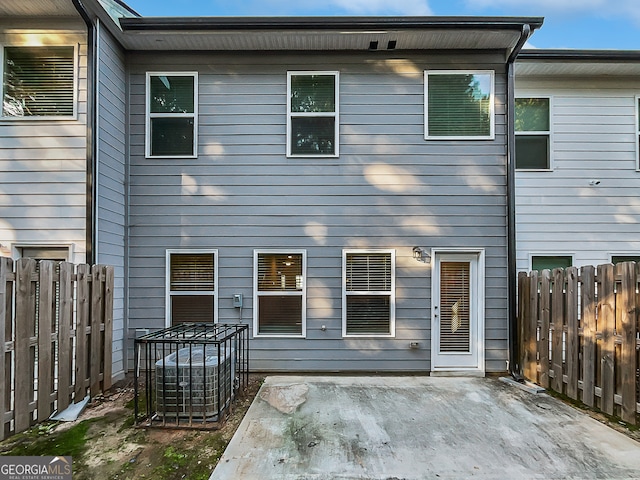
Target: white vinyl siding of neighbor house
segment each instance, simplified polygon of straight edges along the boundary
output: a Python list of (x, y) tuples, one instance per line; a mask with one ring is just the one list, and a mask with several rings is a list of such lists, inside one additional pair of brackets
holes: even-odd
[(0, 254), (19, 258), (18, 245), (40, 246), (55, 245), (69, 245), (73, 254), (72, 263), (85, 263), (86, 162), (87, 60), (86, 32), (86, 27), (80, 20), (75, 31), (37, 31), (25, 28), (23, 32), (12, 24), (11, 33), (6, 33), (7, 24), (0, 19), (0, 48), (7, 46), (50, 45), (73, 45), (76, 53), (76, 116), (57, 118), (0, 118), (0, 125), (0, 231)]
[(640, 251), (640, 237), (637, 232), (640, 221), (640, 174), (637, 170), (637, 80), (623, 77), (591, 78), (564, 77), (554, 78), (516, 76), (516, 97), (553, 97), (553, 107), (551, 119), (553, 171), (516, 171), (516, 186), (517, 270), (522, 271), (528, 270), (531, 255), (556, 255), (571, 251), (574, 266), (607, 264), (613, 255), (624, 253), (632, 255)]
[(114, 266), (113, 354), (113, 377), (122, 375), (127, 367), (124, 363), (125, 307), (125, 268), (126, 234), (126, 90), (125, 58), (122, 50), (102, 24), (98, 22), (98, 105), (97, 109), (98, 121), (96, 188), (97, 192), (96, 209), (97, 213), (96, 226), (96, 258), (98, 263)]
[[(486, 371), (505, 371), (507, 355), (506, 162), (506, 86), (502, 55), (420, 54), (399, 58), (400, 53), (361, 54), (343, 53), (260, 55), (248, 54), (194, 53), (190, 55), (166, 53), (130, 55), (130, 164), (129, 326), (132, 337), (136, 329), (164, 328), (165, 249), (170, 248), (216, 248), (219, 254), (219, 323), (251, 322), (253, 315), (253, 250), (306, 251), (306, 338), (251, 338), (251, 368), (257, 370), (340, 371), (430, 371), (430, 265), (413, 258), (413, 246), (486, 249)], [(495, 140), (424, 140), (424, 70), (433, 69), (450, 70), (452, 65), (471, 71), (495, 70)], [(396, 250), (395, 336), (391, 338), (343, 338), (342, 333), (342, 249)], [(145, 76), (147, 71), (199, 71), (198, 159), (145, 159)], [(340, 158), (287, 158), (287, 71), (340, 71)], [(243, 309), (233, 308), (233, 295), (243, 294)]]

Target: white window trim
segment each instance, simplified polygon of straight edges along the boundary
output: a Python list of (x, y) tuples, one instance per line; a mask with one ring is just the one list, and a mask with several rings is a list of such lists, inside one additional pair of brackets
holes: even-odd
[[(146, 72), (145, 91), (145, 158), (198, 158), (198, 106), (199, 101), (198, 76), (198, 72), (182, 72), (164, 71), (160, 72), (154, 71)], [(150, 113), (151, 105), (150, 99), (151, 95), (150, 88), (150, 78), (153, 76), (190, 76), (194, 78), (194, 113)], [(151, 155), (151, 118), (193, 118), (193, 126), (194, 130), (193, 139), (193, 155)]]
[(550, 172), (554, 170), (555, 155), (554, 154), (554, 95), (537, 94), (533, 93), (531, 94), (520, 94), (516, 96), (516, 99), (525, 99), (530, 98), (549, 99), (549, 131), (531, 131), (521, 132), (515, 131), (515, 136), (524, 135), (522, 136), (531, 135), (549, 135), (549, 169), (523, 169), (515, 168), (516, 172)]
[[(343, 249), (342, 256), (342, 337), (347, 338), (370, 338), (374, 337), (383, 338), (395, 338), (396, 282), (396, 253), (394, 249)], [(386, 334), (347, 334), (347, 295), (389, 295), (390, 299), (390, 333)], [(348, 254), (370, 254), (382, 253), (391, 255), (391, 284), (390, 291), (365, 291), (347, 292), (346, 285), (347, 259)]]
[[(218, 323), (218, 249), (167, 249), (165, 256), (165, 326), (168, 327), (172, 326), (171, 321), (171, 296), (175, 295), (180, 296), (196, 295), (203, 296), (208, 295), (213, 297), (213, 309), (214, 313), (213, 324)], [(214, 290), (210, 292), (204, 291), (178, 291), (172, 294), (170, 283), (171, 266), (170, 259), (172, 254), (213, 254), (214, 260)]]
[(79, 78), (79, 44), (75, 43), (45, 44), (26, 41), (20, 42), (0, 43), (0, 78), (2, 82), (0, 90), (0, 102), (4, 102), (4, 60), (6, 47), (34, 47), (38, 46), (51, 47), (73, 47), (73, 106), (73, 114), (64, 116), (4, 116), (4, 109), (0, 103), (0, 121), (17, 121), (21, 122), (48, 121), (62, 121), (77, 120), (78, 116), (78, 100)]
[(67, 249), (67, 257), (66, 261), (73, 263), (74, 253), (74, 243), (54, 243), (50, 244), (44, 243), (17, 243), (12, 245), (12, 251), (13, 259), (16, 260), (22, 258), (22, 253), (23, 249), (27, 248), (50, 249)]
[[(286, 157), (296, 158), (300, 157), (305, 158), (335, 158), (339, 157), (339, 99), (340, 99), (339, 88), (340, 83), (339, 79), (340, 71), (287, 71), (287, 116)], [(321, 75), (334, 75), (335, 95), (334, 112), (291, 113), (291, 77), (297, 75), (304, 76)], [(335, 148), (333, 154), (306, 154), (292, 153), (291, 145), (292, 135), (292, 117), (329, 117), (334, 118), (334, 138)]]
[(528, 270), (532, 272), (532, 267), (533, 257), (540, 256), (544, 257), (548, 257), (552, 256), (555, 257), (562, 256), (567, 257), (571, 257), (571, 263), (573, 267), (575, 264), (575, 252), (553, 251), (542, 252), (536, 251), (538, 252), (529, 252), (528, 257)]
[[(491, 140), (495, 139), (495, 70), (424, 70), (424, 136), (425, 140)], [(443, 75), (446, 74), (461, 74), (459, 75), (470, 74), (474, 75), (483, 74), (490, 74), (490, 134), (486, 136), (461, 136), (457, 135), (449, 136), (430, 136), (428, 125), (428, 77), (431, 75)]]
[(640, 256), (640, 250), (636, 251), (626, 252), (610, 252), (608, 256), (609, 260), (609, 263), (613, 263), (613, 257), (616, 256), (632, 256), (637, 257), (635, 256)]
[(635, 114), (634, 118), (635, 130), (635, 138), (636, 150), (635, 148), (636, 156), (636, 171), (640, 172), (640, 104), (639, 106), (640, 100), (640, 95), (635, 95)]
[[(307, 286), (307, 253), (305, 249), (254, 249), (253, 282), (253, 338), (306, 338), (306, 316), (307, 304), (306, 300), (307, 296), (306, 292)], [(303, 283), (301, 291), (284, 291), (280, 290), (259, 292), (258, 287), (258, 258), (259, 254), (302, 254), (302, 271)], [(301, 319), (302, 323), (301, 334), (275, 334), (259, 333), (259, 296), (302, 296), (302, 306)]]

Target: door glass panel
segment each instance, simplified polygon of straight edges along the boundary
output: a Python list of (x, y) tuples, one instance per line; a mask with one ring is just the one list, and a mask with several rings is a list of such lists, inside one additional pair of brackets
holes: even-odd
[(440, 262), (440, 303), (441, 309), (440, 316), (440, 352), (470, 352), (470, 262)]

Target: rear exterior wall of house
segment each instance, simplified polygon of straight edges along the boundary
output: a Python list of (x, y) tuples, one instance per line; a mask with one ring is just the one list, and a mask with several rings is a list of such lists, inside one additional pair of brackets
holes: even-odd
[[(430, 371), (431, 326), (431, 264), (414, 260), (412, 247), (478, 249), (485, 251), (485, 367), (488, 372), (505, 372), (507, 356), (506, 115), (506, 75), (503, 55), (489, 53), (461, 54), (326, 53), (318, 54), (130, 53), (128, 59), (130, 153), (128, 329), (128, 356), (133, 359), (133, 338), (142, 330), (166, 327), (166, 250), (213, 250), (217, 251), (216, 322), (254, 324), (254, 251), (266, 249), (304, 252), (306, 264), (305, 338), (251, 338), (251, 369), (267, 371)], [(495, 139), (486, 140), (424, 140), (424, 70), (495, 71)], [(343, 249), (381, 249), (395, 252), (395, 334), (389, 338), (342, 336)], [(145, 153), (145, 88), (147, 72), (198, 72), (197, 158), (146, 158)], [(287, 73), (291, 71), (339, 71), (339, 157), (287, 157)], [(243, 309), (233, 307), (233, 295), (243, 294)]]

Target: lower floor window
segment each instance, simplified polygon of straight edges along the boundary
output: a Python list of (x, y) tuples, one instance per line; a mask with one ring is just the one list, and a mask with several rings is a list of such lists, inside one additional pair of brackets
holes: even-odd
[(573, 263), (573, 259), (571, 255), (549, 255), (541, 256), (532, 256), (532, 269), (540, 272), (545, 269), (552, 270), (556, 268), (566, 268), (571, 267)]
[(611, 263), (615, 264), (627, 262), (633, 262), (640, 263), (640, 255), (612, 255), (611, 259)]
[(217, 252), (213, 250), (168, 250), (166, 260), (168, 285), (167, 306), (167, 325), (191, 322), (214, 322), (216, 310), (217, 261)]
[(395, 257), (393, 251), (352, 251), (346, 250), (343, 255), (343, 289), (344, 293), (343, 302), (343, 336), (393, 336), (395, 332)]
[(284, 252), (264, 251), (256, 251), (254, 258), (254, 290), (256, 298), (254, 313), (254, 330), (257, 335), (284, 336), (305, 336), (305, 285), (306, 259), (304, 251), (288, 251)]

